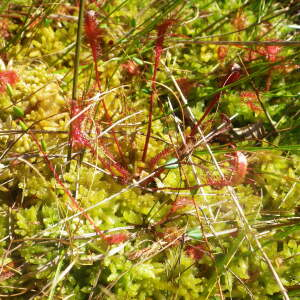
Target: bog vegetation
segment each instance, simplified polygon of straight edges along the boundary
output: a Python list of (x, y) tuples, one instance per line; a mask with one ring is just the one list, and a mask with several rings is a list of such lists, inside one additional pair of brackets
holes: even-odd
[(186, 0), (142, 1), (137, 0), (67, 1), (3, 0), (0, 6), (0, 298), (29, 299), (300, 299), (300, 246), (299, 242), (300, 218), (299, 152), (300, 148), (299, 17), (299, 1)]

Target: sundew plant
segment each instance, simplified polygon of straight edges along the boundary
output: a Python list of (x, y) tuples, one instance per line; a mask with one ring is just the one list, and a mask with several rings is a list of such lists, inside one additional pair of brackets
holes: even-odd
[(130, 0), (75, 1), (1, 0), (0, 8), (0, 299), (88, 299), (215, 299), (300, 299), (300, 89), (299, 62), (300, 2), (296, 0), (219, 0), (176, 0), (146, 1)]

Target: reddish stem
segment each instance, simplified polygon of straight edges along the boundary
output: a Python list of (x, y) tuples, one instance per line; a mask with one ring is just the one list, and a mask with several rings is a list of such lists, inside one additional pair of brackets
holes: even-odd
[(66, 187), (55, 170), (54, 166), (52, 164), (47, 155), (43, 150), (42, 147), (33, 133), (29, 131), (29, 133), (32, 138), (36, 144), (45, 161), (52, 173), (56, 181), (63, 189), (66, 194), (69, 198), (76, 209), (82, 212), (82, 214), (89, 222), (94, 228), (97, 234), (103, 238), (104, 238), (103, 232), (99, 229), (90, 216), (80, 207), (78, 202), (76, 200), (72, 195), (71, 191)]
[(153, 109), (154, 99), (156, 87), (156, 82), (157, 72), (161, 55), (163, 51), (163, 44), (167, 30), (175, 21), (176, 20), (170, 19), (166, 19), (162, 24), (157, 27), (157, 37), (155, 45), (155, 58), (154, 69), (152, 79), (151, 78), (152, 83), (151, 87), (152, 91), (150, 98), (150, 104), (148, 118), (148, 126), (147, 131), (146, 138), (143, 151), (142, 160), (144, 162), (146, 161), (147, 153), (151, 132), (153, 113)]
[[(193, 137), (196, 133), (198, 128), (202, 122), (211, 111), (213, 108), (219, 101), (222, 94), (222, 91), (215, 95), (212, 101), (211, 101), (209, 105), (206, 109), (203, 115), (192, 129), (190, 136)], [(238, 80), (239, 80), (241, 74), (241, 70), (239, 65), (238, 64), (234, 64), (231, 72), (225, 79), (221, 87), (223, 88), (224, 87)]]
[[(90, 45), (94, 63), (94, 67), (95, 71), (96, 81), (99, 91), (101, 92), (101, 87), (100, 74), (98, 69), (97, 62), (98, 57), (101, 53), (101, 46), (103, 42), (102, 37), (103, 31), (98, 28), (98, 24), (96, 18), (96, 13), (91, 10), (86, 13), (85, 18), (85, 31), (88, 41)], [(122, 160), (125, 161), (123, 153), (113, 128), (111, 131), (119, 153)], [(110, 126), (112, 125), (111, 118), (105, 103), (102, 99), (102, 105), (105, 113), (105, 117), (108, 122)]]
[(106, 166), (108, 166), (111, 173), (114, 173), (112, 169), (112, 167), (120, 173), (122, 178), (122, 182), (126, 183), (127, 182), (128, 182), (131, 177), (131, 175), (128, 171), (128, 170), (123, 167), (120, 163), (116, 162), (116, 161), (113, 155), (101, 141), (99, 141), (100, 146), (104, 152), (110, 160), (106, 160)]

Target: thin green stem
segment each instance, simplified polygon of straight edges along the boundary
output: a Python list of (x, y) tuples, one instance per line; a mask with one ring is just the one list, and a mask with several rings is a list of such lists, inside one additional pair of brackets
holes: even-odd
[[(77, 94), (78, 78), (79, 68), (80, 50), (81, 44), (82, 30), (83, 22), (84, 10), (84, 6), (85, 0), (80, 0), (80, 4), (78, 21), (77, 32), (76, 47), (75, 51), (74, 68), (73, 83), (72, 96), (72, 100), (75, 101), (77, 100)], [(72, 130), (72, 123), (70, 123), (69, 139), (69, 143), (67, 159), (66, 171), (69, 172), (72, 153), (72, 138), (71, 134)]]

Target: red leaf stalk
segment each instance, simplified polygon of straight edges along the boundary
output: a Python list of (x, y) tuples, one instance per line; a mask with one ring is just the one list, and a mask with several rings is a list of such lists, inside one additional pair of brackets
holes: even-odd
[(151, 80), (152, 82), (151, 89), (152, 87), (152, 92), (150, 98), (150, 103), (148, 121), (148, 126), (147, 131), (146, 138), (143, 151), (142, 160), (144, 163), (146, 160), (148, 147), (151, 133), (152, 121), (153, 109), (154, 99), (156, 87), (156, 82), (157, 72), (160, 60), (161, 55), (163, 51), (163, 45), (165, 37), (165, 35), (168, 29), (175, 21), (174, 19), (166, 19), (162, 24), (157, 27), (157, 36), (155, 46), (155, 59), (153, 75)]
[[(214, 97), (205, 111), (203, 115), (198, 121), (194, 127), (192, 128), (190, 136), (193, 137), (196, 133), (198, 128), (202, 122), (211, 111), (213, 108), (219, 101), (222, 94), (222, 90), (221, 92), (217, 93)], [(225, 79), (222, 85), (221, 86), (222, 88), (238, 80), (240, 80), (239, 79), (241, 75), (241, 69), (239, 65), (238, 64), (234, 64), (232, 68), (231, 72)]]
[(129, 172), (125, 169), (118, 163), (114, 161), (114, 157), (103, 144), (101, 147), (106, 154), (112, 161), (107, 160), (100, 157), (97, 153), (96, 149), (92, 145), (88, 139), (84, 137), (82, 130), (82, 122), (84, 121), (85, 115), (84, 113), (80, 114), (83, 109), (77, 105), (76, 101), (72, 101), (72, 117), (77, 116), (72, 122), (71, 131), (71, 137), (72, 146), (74, 146), (74, 149), (79, 149), (88, 148), (91, 150), (92, 154), (96, 156), (101, 163), (105, 169), (109, 170), (112, 176), (117, 176), (117, 174), (113, 171), (113, 167), (121, 176), (123, 182), (127, 182), (129, 180), (130, 176)]
[(73, 197), (71, 192), (64, 184), (57, 173), (54, 167), (49, 159), (47, 154), (43, 151), (42, 147), (34, 134), (29, 131), (30, 135), (36, 144), (45, 161), (53, 175), (57, 183), (62, 187), (64, 191), (71, 201), (74, 207), (78, 210), (84, 213), (81, 214), (89, 221), (89, 222), (94, 228), (97, 234), (102, 237), (104, 236), (102, 231), (98, 228), (90, 216), (85, 212), (83, 212), (83, 210), (80, 206), (76, 199)]
[[(85, 31), (87, 39), (90, 45), (94, 62), (95, 70), (96, 81), (99, 91), (101, 91), (100, 73), (98, 69), (97, 62), (98, 57), (101, 53), (101, 46), (103, 42), (102, 38), (103, 32), (102, 30), (98, 28), (98, 24), (95, 11), (90, 10), (85, 13)], [(121, 158), (124, 162), (124, 155), (122, 151), (114, 130), (112, 128), (112, 133), (113, 137), (118, 149)], [(102, 101), (102, 105), (104, 109), (105, 113), (106, 120), (108, 121), (110, 126), (112, 125), (111, 121), (111, 117), (106, 106), (104, 101)]]

